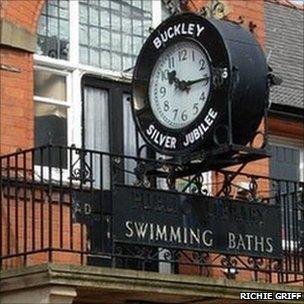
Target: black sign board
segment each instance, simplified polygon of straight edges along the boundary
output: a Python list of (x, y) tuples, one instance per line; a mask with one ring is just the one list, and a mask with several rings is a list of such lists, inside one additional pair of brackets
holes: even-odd
[(114, 191), (113, 196), (113, 241), (172, 248), (179, 248), (188, 250), (199, 249), (222, 253), (273, 258), (282, 258), (281, 219), (279, 206), (269, 205), (257, 202), (249, 202), (234, 200), (227, 198), (217, 198), (155, 190), (124, 186), (117, 186)]

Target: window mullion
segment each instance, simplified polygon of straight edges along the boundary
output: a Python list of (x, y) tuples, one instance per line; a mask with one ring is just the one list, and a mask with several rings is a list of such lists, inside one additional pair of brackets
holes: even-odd
[(162, 19), (162, 1), (160, 0), (156, 0), (152, 1), (152, 27), (155, 28), (161, 23)]
[(79, 4), (78, 0), (76, 1), (70, 1), (70, 59), (71, 63), (76, 64), (80, 63), (79, 62)]

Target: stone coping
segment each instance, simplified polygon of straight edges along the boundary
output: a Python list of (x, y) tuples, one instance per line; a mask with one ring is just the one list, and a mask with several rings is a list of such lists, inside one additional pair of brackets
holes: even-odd
[[(130, 293), (135, 294), (157, 295), (170, 300), (176, 299), (176, 302), (170, 303), (179, 303), (177, 300), (184, 300), (189, 299), (197, 301), (200, 299), (239, 299), (239, 292), (257, 291), (262, 292), (303, 292), (303, 286), (249, 282), (239, 282), (235, 280), (209, 278), (201, 276), (197, 276), (173, 274), (163, 274), (152, 272), (139, 271), (89, 266), (83, 266), (59, 264), (43, 264), (16, 269), (12, 269), (0, 272), (1, 288), (1, 294), (9, 293), (24, 289), (39, 288), (54, 286), (74, 287), (81, 295), (81, 290), (90, 290), (92, 294), (97, 292), (111, 292), (117, 294), (122, 293), (126, 294)], [(280, 303), (294, 303), (294, 301), (289, 301), (285, 300)]]
[(34, 53), (36, 49), (37, 38), (36, 34), (33, 34), (28, 31), (22, 27), (19, 26), (7, 20), (1, 18), (0, 23), (0, 46), (2, 45), (7, 46), (26, 51), (32, 53)]

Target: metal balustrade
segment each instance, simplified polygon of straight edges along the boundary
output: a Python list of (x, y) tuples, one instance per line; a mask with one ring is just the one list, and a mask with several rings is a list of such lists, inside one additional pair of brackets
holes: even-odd
[[(1, 201), (0, 228), (0, 253), (1, 269), (6, 269), (48, 262), (102, 266), (174, 273), (203, 275), (213, 277), (225, 277), (251, 281), (304, 284), (304, 184), (297, 181), (277, 180), (255, 175), (231, 172), (222, 170), (206, 173), (199, 171), (196, 175), (184, 176), (182, 169), (184, 164), (165, 159), (144, 159), (83, 149), (48, 145), (18, 152), (0, 157), (0, 193)], [(272, 206), (279, 206), (281, 221), (282, 257), (278, 258), (223, 253), (216, 250), (195, 249), (148, 245), (121, 242), (117, 241), (113, 232), (115, 217), (113, 205), (113, 198), (117, 186), (128, 185), (134, 188), (172, 193), (176, 195), (190, 194), (198, 197), (229, 198), (232, 203), (261, 204)]]

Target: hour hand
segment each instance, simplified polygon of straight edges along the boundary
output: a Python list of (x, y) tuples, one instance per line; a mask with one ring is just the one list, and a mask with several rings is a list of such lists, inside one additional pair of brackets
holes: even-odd
[(173, 84), (174, 83), (179, 84), (179, 81), (176, 76), (176, 71), (174, 70), (170, 72), (168, 72), (168, 78), (169, 84)]
[(185, 81), (183, 81), (179, 80), (176, 76), (176, 71), (174, 70), (170, 72), (168, 72), (168, 78), (169, 84), (171, 84), (175, 83), (175, 88), (177, 88), (182, 91), (187, 90), (188, 92), (188, 88), (185, 85)]

